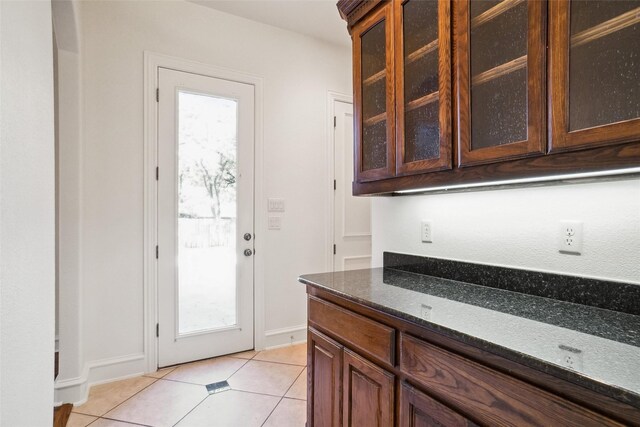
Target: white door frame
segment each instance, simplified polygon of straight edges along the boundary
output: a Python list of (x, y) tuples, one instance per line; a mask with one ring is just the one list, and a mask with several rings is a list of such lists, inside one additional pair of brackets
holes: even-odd
[(266, 217), (262, 213), (267, 211), (265, 199), (263, 195), (263, 160), (264, 156), (263, 141), (263, 78), (245, 73), (174, 57), (145, 51), (144, 56), (144, 246), (143, 250), (144, 268), (143, 281), (144, 315), (143, 337), (146, 372), (155, 372), (158, 365), (158, 340), (156, 336), (156, 325), (158, 321), (158, 300), (157, 263), (155, 249), (157, 238), (157, 194), (156, 167), (158, 159), (158, 105), (156, 101), (156, 90), (158, 86), (158, 68), (166, 68), (253, 85), (255, 89), (255, 123), (254, 150), (255, 154), (254, 195), (254, 223), (255, 236), (254, 247), (257, 254), (254, 259), (254, 344), (256, 349), (262, 349), (265, 344), (264, 289), (263, 240), (267, 230)]
[(326, 267), (327, 271), (334, 271), (334, 256), (333, 252), (335, 220), (334, 219), (334, 210), (335, 206), (333, 181), (334, 177), (335, 159), (334, 151), (335, 147), (335, 137), (334, 124), (335, 110), (334, 105), (336, 101), (353, 104), (353, 96), (332, 91), (328, 91), (327, 100), (327, 152), (326, 175), (327, 191), (326, 195), (327, 199), (325, 217), (328, 225), (326, 239)]

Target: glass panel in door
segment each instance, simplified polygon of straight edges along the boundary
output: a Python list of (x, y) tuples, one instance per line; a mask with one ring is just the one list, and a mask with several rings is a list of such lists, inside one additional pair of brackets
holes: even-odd
[(362, 115), (362, 171), (385, 168), (387, 164), (387, 104), (386, 91), (387, 85), (386, 62), (386, 43), (385, 22), (383, 19), (361, 36)]
[(570, 2), (569, 85), (569, 130), (574, 131), (640, 118), (640, 1), (582, 0), (574, 0)]
[(503, 145), (528, 140), (528, 125), (527, 92), (528, 76), (527, 69), (528, 13), (527, 2), (522, 0), (504, 0), (500, 2), (491, 1), (471, 0), (470, 5), (470, 19), (471, 123), (471, 146), (472, 150)]
[(440, 154), (439, 103), (439, 65), (438, 12), (439, 2), (435, 1), (409, 0), (402, 5), (404, 50), (403, 54), (404, 74), (404, 163), (408, 163), (420, 160), (439, 158)]
[(178, 91), (178, 219), (178, 252), (178, 335), (230, 327), (237, 325), (236, 258), (236, 232), (237, 120), (238, 116), (236, 100), (183, 91)]

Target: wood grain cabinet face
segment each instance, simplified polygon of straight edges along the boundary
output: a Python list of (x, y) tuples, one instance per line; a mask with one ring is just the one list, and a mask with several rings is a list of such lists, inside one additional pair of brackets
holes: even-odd
[(460, 414), (440, 403), (418, 390), (403, 382), (400, 389), (399, 427), (439, 427), (443, 426), (452, 427), (469, 427), (477, 425)]
[(545, 125), (545, 88), (546, 2), (539, 0), (508, 0), (498, 1), (462, 0), (457, 3), (457, 58), (458, 132), (459, 166), (468, 166), (544, 154), (546, 150)]
[(550, 51), (551, 147), (552, 152), (562, 151), (636, 140), (640, 139), (640, 1), (580, 0), (550, 2)]
[(404, 175), (448, 169), (452, 166), (451, 133), (451, 0), (428, 1), (420, 0), (395, 0), (393, 4), (394, 10), (395, 30), (396, 124), (396, 175)]
[(394, 425), (394, 376), (381, 368), (367, 361), (349, 350), (345, 348), (343, 359), (343, 426), (348, 427), (385, 427)]
[(393, 176), (395, 171), (395, 152), (394, 133), (395, 127), (393, 49), (393, 23), (391, 2), (358, 23), (353, 30), (353, 60), (355, 103), (355, 178), (358, 182), (387, 178)]
[(341, 425), (341, 418), (342, 362), (342, 346), (316, 331), (310, 329), (308, 333), (308, 395), (307, 418), (310, 426), (321, 427), (337, 427)]

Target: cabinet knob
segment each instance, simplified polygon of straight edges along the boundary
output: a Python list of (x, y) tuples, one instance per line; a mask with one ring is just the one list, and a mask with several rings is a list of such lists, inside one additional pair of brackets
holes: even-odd
[(254, 252), (250, 249), (245, 249), (244, 251), (244, 255), (247, 256), (247, 257), (252, 255), (253, 253)]
[(244, 240), (249, 241), (250, 241), (252, 237), (251, 233), (245, 233), (243, 237), (244, 237)]

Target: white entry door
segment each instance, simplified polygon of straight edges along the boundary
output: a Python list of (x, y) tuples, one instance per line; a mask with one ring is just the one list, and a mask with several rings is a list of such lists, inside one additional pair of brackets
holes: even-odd
[(335, 179), (334, 188), (334, 271), (340, 271), (367, 268), (371, 267), (371, 203), (368, 197), (353, 197), (352, 192), (352, 183), (354, 178), (353, 111), (352, 104), (339, 101), (334, 101), (335, 124), (334, 129), (334, 175)]
[(254, 345), (253, 291), (254, 163), (254, 86), (195, 74), (159, 68), (158, 165), (158, 268), (159, 362), (160, 367), (252, 349)]

